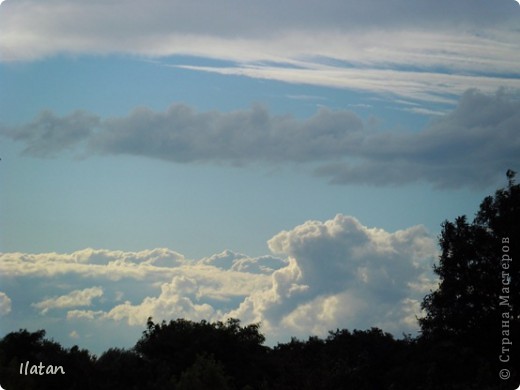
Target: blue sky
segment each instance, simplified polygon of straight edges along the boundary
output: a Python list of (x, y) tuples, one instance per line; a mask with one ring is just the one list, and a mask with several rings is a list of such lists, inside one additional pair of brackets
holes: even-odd
[(481, 200), (505, 183), (505, 170), (520, 166), (520, 46), (520, 8), (515, 1), (325, 1), (245, 2), (231, 1), (53, 1), (7, 0), (0, 7), (0, 258), (0, 332), (42, 328), (65, 345), (77, 344), (99, 353), (110, 346), (132, 346), (150, 315), (157, 320), (178, 318), (220, 320), (233, 315), (246, 322), (260, 322), (271, 344), (292, 336), (325, 335), (328, 329), (380, 327), (397, 335), (419, 329), (415, 320), (422, 297), (436, 285), (430, 269), (437, 256), (436, 240), (442, 222), (462, 214), (473, 216)]

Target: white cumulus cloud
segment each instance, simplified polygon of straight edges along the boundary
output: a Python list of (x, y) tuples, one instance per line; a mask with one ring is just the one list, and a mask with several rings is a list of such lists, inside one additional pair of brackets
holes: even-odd
[[(5, 315), (10, 311), (11, 299), (21, 302), (18, 309), (22, 320), (61, 334), (72, 335), (82, 342), (89, 343), (89, 329), (111, 329), (115, 332), (133, 334), (134, 330), (145, 326), (148, 316), (158, 321), (180, 318), (198, 321), (203, 319), (213, 321), (234, 317), (245, 323), (260, 322), (269, 342), (283, 341), (289, 336), (305, 337), (310, 334), (323, 335), (336, 328), (361, 329), (377, 326), (396, 335), (419, 330), (414, 317), (420, 313), (420, 301), (436, 283), (430, 270), (437, 253), (434, 240), (422, 226), (416, 226), (393, 232), (366, 226), (353, 217), (340, 214), (327, 221), (308, 221), (287, 231), (280, 232), (267, 241), (271, 254), (253, 257), (227, 250), (201, 259), (187, 259), (179, 253), (166, 249), (131, 252), (87, 249), (67, 254), (0, 253), (0, 265), (3, 277), (10, 281), (0, 296), (0, 312)], [(34, 308), (41, 314), (52, 314), (35, 316)], [(10, 324), (15, 328), (20, 321)]]
[(103, 294), (103, 289), (99, 287), (86, 288), (88, 289), (70, 291), (72, 292), (58, 297), (54, 297), (32, 304), (32, 306), (42, 311), (41, 314), (46, 314), (51, 309), (57, 309), (81, 306), (91, 306), (93, 298), (100, 298)]
[(0, 316), (8, 315), (11, 311), (11, 304), (12, 304), (11, 300), (8, 295), (3, 292), (0, 292)]
[(338, 215), (334, 219), (326, 221), (309, 221), (291, 230), (279, 233), (269, 241), (269, 247), (275, 254), (288, 256), (290, 262), (288, 266), (273, 272), (271, 289), (253, 293), (231, 314), (254, 321), (262, 321), (274, 333), (282, 335), (315, 333), (322, 334), (338, 326), (364, 328), (377, 325), (389, 331), (417, 331), (417, 324), (410, 323), (410, 316), (419, 315), (418, 303), (427, 292), (432, 282), (431, 268), (436, 253), (434, 242), (423, 227), (417, 226), (391, 233), (381, 229), (366, 227), (353, 217)]

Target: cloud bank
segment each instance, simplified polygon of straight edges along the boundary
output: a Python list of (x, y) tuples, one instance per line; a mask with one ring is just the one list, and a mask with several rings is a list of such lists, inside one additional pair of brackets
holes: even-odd
[[(343, 43), (347, 44), (346, 49), (355, 48), (360, 38), (374, 40), (385, 32), (406, 32), (410, 30), (431, 32), (446, 31), (459, 33), (453, 40), (466, 38), (460, 32), (478, 29), (482, 31), (514, 31), (516, 5), (507, 0), (492, 3), (463, 0), (458, 2), (421, 0), (412, 3), (402, 0), (395, 0), (383, 2), (374, 0), (354, 1), (329, 0), (325, 2), (288, 0), (282, 4), (272, 1), (246, 3), (236, 0), (213, 1), (205, 0), (199, 2), (154, 0), (145, 4), (136, 0), (73, 2), (62, 0), (18, 0), (6, 2), (3, 9), (0, 46), (5, 54), (4, 59), (28, 59), (62, 52), (83, 53), (122, 52), (161, 56), (179, 53), (213, 55), (222, 57), (242, 59), (248, 54), (253, 59), (271, 59), (284, 54), (283, 49), (291, 49), (288, 53), (294, 55), (308, 48), (321, 54)], [(227, 50), (256, 43), (252, 49), (264, 44), (264, 51)], [(413, 46), (416, 42), (412, 36), (402, 46)], [(283, 38), (294, 36), (291, 46), (287, 45)], [(212, 40), (221, 42), (219, 46), (206, 45)], [(505, 42), (493, 52), (508, 48)], [(360, 55), (370, 58), (370, 49)], [(314, 38), (303, 44), (301, 37)], [(391, 39), (387, 46), (390, 52), (394, 43)], [(328, 33), (328, 40), (321, 40), (323, 33)], [(267, 43), (275, 43), (269, 51)], [(424, 48), (417, 57), (428, 50)], [(476, 51), (475, 46), (466, 49)], [(445, 42), (448, 49), (451, 42)]]
[(205, 0), (196, 2), (157, 0), (145, 2), (132, 0), (73, 2), (62, 0), (18, 0), (6, 2), (0, 11), (0, 49), (2, 61), (31, 61), (62, 54), (80, 55), (123, 54), (159, 59), (182, 55), (224, 60), (233, 63), (228, 67), (200, 68), (196, 60), (183, 65), (200, 70), (293, 82), (363, 90), (431, 101), (455, 96), (468, 88), (477, 86), (488, 91), (503, 85), (520, 87), (517, 66), (520, 60), (517, 4), (510, 0), (484, 1), (462, 0), (455, 2), (422, 0), (411, 2), (402, 0), (382, 1), (370, 0), (286, 1), (282, 4), (271, 1), (247, 3), (236, 0), (213, 1)]
[(176, 163), (212, 163), (244, 166), (249, 164), (278, 165), (302, 165), (315, 175), (326, 178), (336, 184), (398, 185), (422, 181), (441, 188), (482, 187), (493, 185), (510, 168), (514, 169), (520, 165), (520, 133), (520, 95), (514, 90), (500, 89), (492, 95), (475, 90), (469, 90), (463, 94), (454, 110), (432, 122), (421, 131), (398, 132), (374, 130), (352, 111), (321, 109), (309, 119), (299, 120), (289, 115), (272, 115), (266, 108), (255, 106), (249, 109), (230, 112), (198, 112), (188, 106), (177, 104), (162, 112), (156, 112), (146, 108), (138, 108), (125, 117), (104, 119), (81, 110), (60, 118), (51, 112), (43, 112), (30, 123), (14, 127), (0, 126), (0, 134), (26, 145), (22, 153), (34, 157), (55, 157), (69, 150), (76, 156), (86, 157), (94, 155), (131, 155), (164, 160)]
[[(69, 254), (46, 253), (40, 254), (0, 253), (0, 266), (5, 292), (0, 294), (0, 304), (5, 326), (18, 327), (25, 322), (33, 326), (50, 327), (49, 334), (73, 335), (75, 340), (92, 343), (86, 336), (87, 329), (102, 328), (123, 332), (127, 329), (142, 328), (150, 315), (157, 321), (179, 318), (217, 320), (235, 317), (246, 323), (260, 322), (271, 343), (283, 340), (290, 336), (323, 335), (329, 330), (340, 327), (364, 329), (373, 326), (379, 326), (398, 335), (402, 332), (415, 332), (419, 328), (414, 317), (420, 313), (419, 302), (433, 285), (431, 269), (436, 253), (434, 241), (422, 226), (417, 226), (394, 232), (366, 227), (353, 217), (339, 215), (328, 221), (308, 221), (292, 230), (279, 232), (268, 243), (272, 254), (254, 258), (228, 250), (202, 259), (190, 260), (173, 251), (166, 249), (132, 252), (87, 249)], [(110, 340), (111, 334), (105, 334), (103, 340)], [(16, 315), (11, 314), (11, 304)]]

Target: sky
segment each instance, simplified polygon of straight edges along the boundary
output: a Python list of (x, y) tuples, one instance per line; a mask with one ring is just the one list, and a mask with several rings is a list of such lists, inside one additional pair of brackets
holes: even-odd
[(431, 268), (438, 258), (438, 239), (443, 221), (466, 215), (471, 221), (483, 199), (506, 184), (506, 169), (520, 170), (520, 6), (515, 0), (416, 0), (195, 1), (7, 0), (0, 5), (0, 337), (18, 329), (46, 329), (47, 335), (66, 346), (78, 345), (98, 354), (111, 347), (133, 347), (150, 316), (156, 321), (180, 319), (217, 321), (235, 317), (245, 324), (259, 322), (270, 346), (292, 337), (325, 336), (329, 330), (378, 327), (397, 336), (418, 333), (422, 298), (438, 285)]

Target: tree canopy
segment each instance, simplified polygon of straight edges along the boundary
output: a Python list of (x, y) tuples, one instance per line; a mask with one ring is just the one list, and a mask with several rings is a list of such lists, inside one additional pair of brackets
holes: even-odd
[(520, 260), (517, 256), (520, 239), (520, 187), (515, 182), (515, 172), (507, 171), (508, 187), (497, 190), (494, 196), (488, 196), (482, 202), (479, 210), (471, 224), (464, 215), (451, 222), (445, 220), (439, 241), (441, 250), (439, 264), (435, 266), (434, 271), (439, 277), (439, 288), (425, 297), (422, 306), (426, 312), (426, 316), (420, 319), (422, 341), (435, 346), (440, 359), (445, 358), (449, 351), (442, 351), (442, 345), (454, 349), (456, 354), (463, 354), (472, 360), (479, 359), (480, 374), (484, 371), (491, 373), (485, 382), (488, 386), (496, 382), (496, 375), (503, 363), (507, 363), (512, 373), (511, 379), (518, 383), (520, 379), (517, 368), (520, 362), (520, 347), (510, 348), (505, 355), (501, 349), (516, 340), (520, 340)]
[[(441, 253), (439, 264), (433, 269), (440, 279), (439, 289), (424, 297), (423, 306), (428, 315), (420, 321), (424, 337), (459, 337), (467, 338), (472, 342), (477, 340), (484, 341), (489, 335), (501, 323), (500, 308), (501, 296), (509, 295), (508, 301), (511, 307), (510, 314), (516, 326), (519, 318), (518, 295), (520, 291), (519, 264), (514, 261), (502, 262), (502, 258), (513, 258), (513, 253), (518, 253), (518, 244), (520, 237), (520, 186), (514, 183), (514, 172), (508, 171), (509, 182), (507, 188), (498, 190), (493, 197), (489, 196), (484, 199), (472, 223), (467, 222), (467, 216), (459, 216), (454, 222), (444, 221), (440, 241)], [(507, 287), (509, 294), (503, 293), (503, 287)]]

